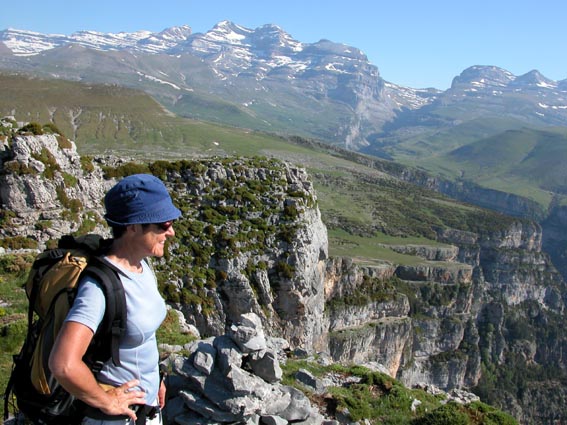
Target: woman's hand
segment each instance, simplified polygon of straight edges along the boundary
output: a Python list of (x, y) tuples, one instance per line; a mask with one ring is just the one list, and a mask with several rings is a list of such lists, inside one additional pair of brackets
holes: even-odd
[(106, 392), (110, 397), (111, 402), (107, 405), (99, 408), (104, 413), (110, 415), (128, 415), (131, 419), (136, 420), (135, 412), (129, 407), (132, 405), (139, 404), (143, 405), (146, 404), (145, 393), (144, 391), (131, 389), (139, 385), (139, 380), (131, 380), (120, 386), (107, 390)]
[(158, 400), (160, 408), (161, 409), (163, 409), (165, 407), (166, 401), (166, 389), (165, 382), (162, 380), (160, 384), (160, 387), (158, 393)]

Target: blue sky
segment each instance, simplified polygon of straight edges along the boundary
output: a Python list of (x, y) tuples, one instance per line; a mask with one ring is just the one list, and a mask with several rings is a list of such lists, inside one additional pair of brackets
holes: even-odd
[(227, 0), (163, 0), (159, 1), (133, 0), (99, 0), (95, 2), (60, 0), (18, 0), (4, 2), (0, 16), (0, 29), (13, 28), (52, 34), (70, 34), (79, 30), (91, 30), (103, 32), (131, 32), (139, 30), (159, 31), (172, 26), (189, 25), (194, 32), (205, 32), (224, 19), (251, 29), (267, 24), (276, 24), (300, 42), (312, 43), (324, 38), (360, 48), (379, 69), (382, 77), (394, 83), (416, 88), (433, 87), (444, 89), (449, 87), (453, 78), (472, 65), (496, 65), (518, 76), (535, 69), (554, 81), (567, 79), (567, 2), (563, 0), (478, 0), (474, 1), (436, 0), (284, 0), (253, 0), (249, 1)]

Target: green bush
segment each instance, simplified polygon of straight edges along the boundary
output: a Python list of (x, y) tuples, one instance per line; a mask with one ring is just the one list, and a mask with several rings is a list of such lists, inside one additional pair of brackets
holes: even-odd
[(130, 175), (137, 174), (146, 174), (151, 172), (149, 165), (145, 164), (131, 162), (117, 167), (109, 167), (107, 166), (103, 167), (104, 176), (106, 179), (117, 178), (122, 178)]
[(11, 226), (12, 219), (16, 217), (15, 211), (0, 209), (0, 228), (4, 228), (10, 226)]
[[(0, 276), (8, 274), (11, 280), (14, 276), (19, 276), (27, 272), (30, 268), (35, 256), (31, 254), (26, 255), (6, 255), (0, 256)], [(5, 291), (1, 293), (5, 295)], [(0, 283), (2, 280), (0, 277)]]
[(55, 175), (55, 172), (59, 172), (61, 171), (60, 167), (52, 153), (48, 149), (44, 147), (39, 154), (35, 153), (31, 155), (33, 158), (41, 162), (45, 165), (45, 169), (42, 175), (48, 179), (53, 179)]
[(30, 122), (19, 129), (19, 132), (24, 133), (31, 133), (34, 135), (44, 135), (43, 128), (39, 123), (35, 122)]
[(182, 333), (177, 315), (172, 310), (168, 310), (166, 317), (159, 328), (156, 333), (156, 337), (160, 344), (179, 345), (184, 345), (196, 339), (194, 336)]
[(414, 420), (411, 425), (467, 425), (471, 423), (467, 414), (463, 411), (463, 407), (453, 402), (450, 402), (432, 411), (427, 413), (423, 416)]
[(16, 175), (37, 175), (38, 171), (34, 168), (20, 162), (16, 161), (9, 161), (3, 164), (4, 172), (9, 173)]
[(74, 147), (72, 143), (72, 142), (65, 137), (61, 135), (57, 135), (56, 138), (58, 142), (58, 146), (62, 149), (71, 149)]
[(93, 172), (94, 172), (95, 168), (93, 162), (92, 163), (93, 158), (89, 156), (81, 156), (80, 159), (81, 166), (84, 173), (89, 174)]
[(78, 180), (75, 176), (68, 173), (62, 173), (65, 186), (66, 187), (76, 187)]
[(493, 407), (482, 402), (474, 402), (469, 405), (469, 409), (471, 409), (479, 419), (479, 423), (483, 425), (517, 425), (517, 421), (510, 415), (498, 410)]
[(279, 261), (276, 266), (276, 270), (281, 276), (285, 278), (290, 279), (294, 276), (295, 271), (294, 267), (290, 265), (284, 261)]
[(97, 214), (91, 212), (85, 213), (82, 218), (81, 223), (75, 234), (80, 235), (90, 233), (95, 229), (97, 224), (101, 222)]
[(51, 220), (40, 220), (35, 223), (35, 229), (43, 232), (44, 231), (45, 231), (52, 227), (53, 224)]
[(5, 248), (14, 250), (23, 249), (38, 249), (38, 242), (35, 240), (21, 236), (16, 236), (14, 237), (5, 237), (0, 240), (0, 246)]
[(14, 321), (5, 325), (0, 328), (0, 353), (14, 353), (18, 352), (23, 342), (27, 328), (27, 321), (23, 315), (19, 320)]
[(287, 220), (292, 221), (298, 218), (299, 212), (297, 208), (294, 204), (289, 204), (284, 206), (283, 217), (284, 220)]
[(57, 134), (63, 136), (63, 134), (58, 128), (55, 124), (50, 122), (44, 125), (43, 125), (42, 129), (44, 133), (53, 134)]

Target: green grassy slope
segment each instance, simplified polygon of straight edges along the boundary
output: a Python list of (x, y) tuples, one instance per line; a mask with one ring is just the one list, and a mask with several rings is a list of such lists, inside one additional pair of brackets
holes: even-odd
[(445, 155), (485, 139), (496, 137), (510, 130), (519, 130), (526, 129), (524, 122), (496, 117), (485, 117), (477, 119), (473, 119), (440, 129), (434, 127), (423, 127), (414, 134), (398, 134), (398, 138), (389, 146), (383, 148), (395, 161), (413, 165), (418, 165), (425, 161), (426, 165), (432, 159), (441, 157), (445, 159)]
[(146, 155), (152, 157), (156, 154), (164, 157), (203, 154), (207, 155), (232, 153), (231, 143), (241, 146), (245, 154), (247, 144), (253, 145), (252, 151), (257, 151), (264, 143), (264, 136), (250, 134), (250, 132), (178, 117), (166, 110), (148, 95), (139, 91), (111, 85), (89, 85), (60, 80), (45, 80), (0, 74), (0, 116), (15, 116), (17, 121), (25, 122), (34, 121), (44, 124), (51, 121), (68, 137), (76, 142), (80, 152), (86, 154), (110, 152), (132, 155)]
[(520, 130), (511, 130), (471, 143), (435, 157), (425, 158), (420, 161), (421, 166), (431, 171), (442, 171), (451, 177), (469, 180), (480, 185), (527, 197), (536, 201), (543, 205), (548, 205), (554, 194), (567, 195), (567, 169), (564, 165), (564, 161), (567, 156), (567, 128), (539, 130), (525, 128)]

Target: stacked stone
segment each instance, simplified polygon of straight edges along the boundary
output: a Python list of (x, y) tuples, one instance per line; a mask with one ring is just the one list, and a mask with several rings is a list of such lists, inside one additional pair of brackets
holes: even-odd
[(226, 335), (198, 341), (185, 347), (192, 353), (187, 357), (172, 354), (163, 364), (172, 371), (168, 388), (169, 394), (174, 394), (166, 406), (165, 414), (169, 422), (184, 425), (190, 425), (210, 423), (245, 423), (249, 424), (284, 425), (290, 422), (298, 423), (321, 424), (325, 421), (304, 393), (292, 387), (281, 384), (282, 373), (276, 349), (269, 347), (259, 317), (252, 313), (242, 315), (239, 323), (232, 325)]

